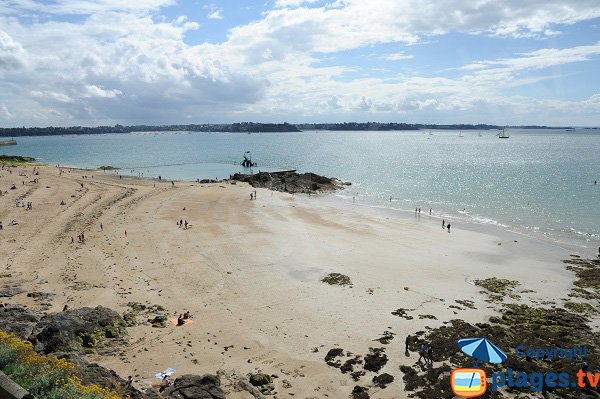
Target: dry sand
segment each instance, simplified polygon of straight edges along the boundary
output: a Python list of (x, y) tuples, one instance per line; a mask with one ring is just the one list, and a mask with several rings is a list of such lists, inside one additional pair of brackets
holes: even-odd
[[(256, 202), (248, 200), (252, 188), (244, 184), (171, 182), (162, 182), (77, 170), (60, 175), (56, 167), (42, 167), (39, 176), (32, 176), (30, 167), (0, 171), (0, 189), (7, 190), (13, 182), (17, 187), (0, 198), (0, 218), (5, 228), (0, 233), (0, 285), (18, 283), (26, 292), (2, 301), (38, 307), (25, 293), (38, 290), (55, 294), (50, 310), (59, 312), (65, 303), (75, 307), (103, 305), (124, 313), (131, 301), (165, 306), (173, 317), (189, 309), (194, 316), (194, 323), (181, 327), (153, 328), (146, 324), (129, 328), (129, 345), (115, 356), (92, 355), (92, 359), (117, 371), (123, 377), (133, 373), (138, 388), (154, 383), (153, 374), (171, 366), (179, 374), (223, 371), (240, 376), (259, 370), (280, 376), (275, 381), (279, 397), (316, 398), (347, 398), (354, 385), (370, 385), (374, 373), (368, 372), (358, 383), (323, 362), (328, 349), (338, 347), (364, 356), (370, 347), (384, 347), (390, 360), (381, 372), (393, 374), (397, 380), (385, 389), (371, 388), (372, 398), (406, 398), (399, 365), (416, 363), (418, 354), (404, 355), (404, 337), (428, 326), (435, 327), (452, 318), (483, 322), (494, 312), (472, 280), (494, 276), (521, 280), (527, 302), (555, 299), (569, 290), (573, 277), (558, 260), (568, 257), (566, 251), (510, 233), (473, 231), (453, 223), (451, 235), (441, 228), (441, 222), (425, 215), (417, 218), (324, 201), (315, 196), (296, 196), (259, 189)], [(343, 273), (352, 279), (352, 287), (330, 286), (319, 281), (329, 272)], [(455, 300), (472, 300), (477, 310), (449, 308)], [(375, 341), (387, 329), (397, 335), (387, 346)], [(406, 320), (390, 313), (399, 308), (408, 308), (414, 319)], [(33, 211), (14, 207), (17, 197), (33, 204)], [(229, 398), (251, 398), (247, 392), (236, 392), (228, 385)], [(181, 218), (192, 224), (186, 231), (175, 224)], [(77, 244), (77, 235), (83, 231), (87, 242)], [(11, 218), (18, 220), (18, 226), (7, 226)], [(435, 315), (437, 319), (422, 318), (418, 315)], [(285, 389), (283, 379), (292, 386)], [(29, 182), (39, 177), (39, 184)]]

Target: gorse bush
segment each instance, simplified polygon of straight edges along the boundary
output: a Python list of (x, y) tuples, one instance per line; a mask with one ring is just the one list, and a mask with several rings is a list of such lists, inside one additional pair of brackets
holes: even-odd
[(84, 385), (80, 379), (73, 374), (74, 364), (64, 359), (59, 359), (54, 356), (43, 356), (34, 351), (31, 344), (17, 338), (14, 334), (10, 334), (0, 330), (0, 369), (13, 380), (39, 399), (123, 399), (124, 397), (108, 389), (93, 385)]

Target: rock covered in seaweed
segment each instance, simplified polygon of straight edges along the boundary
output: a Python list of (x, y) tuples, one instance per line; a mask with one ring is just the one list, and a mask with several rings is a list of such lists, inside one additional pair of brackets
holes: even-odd
[(76, 351), (82, 348), (93, 348), (108, 338), (117, 338), (125, 334), (125, 320), (116, 312), (106, 307), (98, 306), (94, 308), (82, 308), (50, 314), (42, 317), (35, 327), (30, 339), (34, 344), (37, 351), (47, 353)]
[(349, 183), (344, 183), (334, 178), (330, 178), (312, 173), (306, 173), (300, 174), (293, 171), (284, 171), (280, 172), (260, 172), (256, 174), (243, 174), (237, 173), (232, 176), (232, 180), (247, 182), (252, 186), (258, 188), (267, 188), (271, 190), (292, 193), (304, 193), (329, 192), (341, 189)]

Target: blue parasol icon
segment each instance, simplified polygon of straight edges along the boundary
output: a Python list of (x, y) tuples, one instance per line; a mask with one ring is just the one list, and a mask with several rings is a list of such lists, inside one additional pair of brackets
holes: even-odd
[(459, 339), (458, 344), (459, 348), (466, 354), (476, 359), (474, 367), (477, 367), (478, 360), (479, 361), (494, 363), (502, 363), (507, 359), (507, 355), (504, 352), (491, 342), (484, 338), (468, 338), (464, 339)]

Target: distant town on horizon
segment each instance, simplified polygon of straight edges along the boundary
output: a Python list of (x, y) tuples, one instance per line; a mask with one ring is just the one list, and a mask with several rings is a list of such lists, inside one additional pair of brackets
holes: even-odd
[[(281, 123), (267, 123), (241, 122), (243, 123), (219, 124), (182, 124), (160, 125), (136, 125), (126, 126), (122, 125), (89, 127), (83, 126), (57, 127), (24, 127), (0, 128), (0, 137), (42, 136), (49, 135), (125, 133), (162, 131), (213, 132), (249, 133), (270, 132), (297, 132), (311, 130), (342, 131), (397, 131), (433, 129), (440, 130), (496, 130), (505, 128), (532, 129), (575, 129), (570, 126), (559, 127), (534, 125), (506, 126), (483, 124), (451, 124), (445, 125), (431, 124), (361, 122), (327, 123), (303, 123), (299, 124)], [(578, 127), (582, 129), (595, 130), (599, 127)]]

